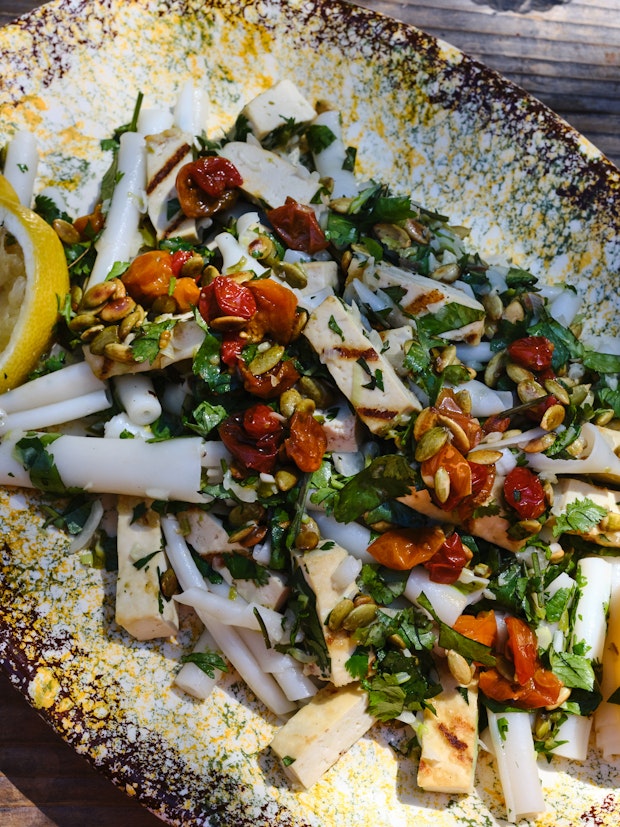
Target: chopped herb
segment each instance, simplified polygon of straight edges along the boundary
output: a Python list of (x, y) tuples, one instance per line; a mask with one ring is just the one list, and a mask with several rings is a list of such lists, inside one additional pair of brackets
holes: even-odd
[(217, 653), (210, 650), (205, 652), (195, 652), (184, 655), (181, 659), (181, 663), (193, 663), (211, 678), (215, 678), (215, 671), (216, 669), (222, 672), (227, 672), (228, 668), (226, 663), (222, 657)]

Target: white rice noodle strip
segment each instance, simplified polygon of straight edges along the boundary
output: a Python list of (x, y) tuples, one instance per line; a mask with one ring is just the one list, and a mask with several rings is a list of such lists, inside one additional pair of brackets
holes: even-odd
[(574, 320), (579, 310), (583, 300), (579, 294), (569, 289), (565, 289), (555, 298), (551, 302), (548, 308), (549, 315), (565, 327), (569, 327)]
[(287, 698), (291, 701), (297, 701), (306, 700), (316, 694), (318, 688), (315, 683), (303, 673), (303, 666), (289, 655), (267, 648), (262, 634), (245, 629), (240, 629), (239, 633), (263, 670), (267, 673), (272, 675), (282, 688)]
[[(295, 709), (295, 704), (288, 700), (274, 679), (262, 671), (256, 660), (235, 629), (222, 623), (210, 615), (197, 611), (197, 614), (210, 632), (216, 644), (257, 697), (276, 715), (283, 716)], [(162, 518), (162, 527), (166, 543), (166, 553), (183, 591), (206, 592), (207, 586), (194, 561), (184, 539), (177, 518), (167, 515)]]
[(200, 135), (207, 130), (207, 121), (208, 99), (204, 90), (196, 87), (192, 81), (187, 81), (180, 89), (174, 111), (174, 123), (182, 130), (196, 136)]
[(233, 599), (200, 589), (189, 589), (180, 594), (175, 596), (175, 600), (185, 605), (190, 605), (202, 617), (211, 617), (222, 624), (259, 631), (264, 627), (270, 641), (281, 642), (283, 635), (283, 616), (274, 610), (261, 606), (254, 602), (247, 602), (239, 597)]
[(451, 627), (467, 606), (480, 600), (484, 592), (484, 583), (480, 584), (481, 588), (466, 594), (453, 585), (431, 582), (429, 572), (421, 566), (417, 566), (410, 573), (405, 589), (404, 594), (410, 602), (415, 603), (423, 592), (427, 598), (440, 619)]
[(82, 396), (54, 403), (44, 406), (16, 412), (11, 414), (3, 415), (0, 409), (0, 436), (12, 431), (26, 431), (42, 429), (73, 421), (107, 409), (112, 405), (107, 390), (101, 389)]
[[(539, 647), (546, 651), (552, 643), (556, 650), (564, 647), (564, 634), (559, 628), (559, 623), (544, 620), (536, 626), (536, 633)], [(572, 591), (576, 588), (576, 582), (566, 572), (562, 572), (559, 576), (554, 579), (548, 586), (545, 591), (545, 601), (550, 600), (560, 589), (564, 589)]]
[(351, 171), (343, 169), (346, 158), (346, 148), (342, 138), (342, 131), (339, 111), (334, 110), (327, 110), (317, 115), (312, 124), (326, 126), (332, 133), (335, 138), (328, 147), (313, 155), (316, 168), (321, 178), (331, 178), (333, 182), (332, 198), (347, 197), (355, 197), (358, 192), (358, 186), (355, 177)]
[(137, 127), (140, 134), (145, 135), (155, 135), (169, 129), (173, 124), (173, 114), (168, 110), (164, 110), (153, 108), (141, 108), (139, 114)]
[(6, 413), (10, 413), (48, 405), (85, 395), (106, 388), (106, 384), (94, 375), (89, 365), (84, 362), (78, 362), (30, 381), (18, 387), (0, 395), (0, 410)]
[(146, 197), (146, 153), (144, 137), (137, 132), (127, 132), (121, 136), (118, 154), (118, 169), (119, 177), (115, 187), (102, 234), (95, 244), (98, 254), (87, 286), (91, 286), (105, 281), (116, 262), (128, 262), (138, 253), (142, 240), (138, 229), (141, 213), (145, 211)]
[[(611, 566), (604, 558), (591, 557), (580, 560), (577, 567), (576, 580), (580, 584), (575, 611), (575, 619), (572, 634), (572, 649), (578, 644), (583, 644), (582, 648), (587, 657), (596, 662), (600, 661), (603, 654), (607, 625), (607, 612), (611, 591)], [(554, 754), (574, 760), (582, 761), (586, 760), (590, 733), (593, 721), (592, 717), (570, 715), (559, 728), (556, 738), (562, 743), (553, 750)]]
[[(201, 480), (201, 457), (204, 444), (199, 437), (180, 438), (154, 443), (147, 443), (140, 439), (115, 439), (62, 435), (45, 447), (57, 467), (61, 480), (67, 488), (79, 488), (92, 493), (112, 493), (188, 502), (205, 502), (206, 498), (199, 491)], [(0, 484), (33, 487), (30, 478), (13, 455), (16, 442), (23, 437), (23, 433), (13, 432), (0, 443)]]
[(607, 633), (602, 658), (602, 669), (601, 690), (603, 701), (595, 712), (594, 721), (596, 736), (596, 743), (606, 761), (610, 761), (620, 756), (620, 704), (607, 702), (609, 698), (620, 686), (620, 559), (609, 558), (612, 572)]
[[(319, 527), (322, 537), (327, 540), (332, 540), (345, 549), (354, 557), (364, 563), (376, 563), (375, 559), (368, 553), (367, 548), (371, 540), (371, 533), (369, 529), (357, 523), (353, 522), (346, 524), (339, 522), (334, 518), (319, 511), (313, 511), (313, 517)], [(312, 504), (308, 502), (308, 507), (312, 509)]]
[(538, 771), (529, 715), (527, 712), (505, 712), (497, 713), (487, 710), (488, 720), (488, 728), (506, 805), (507, 820), (513, 824), (521, 819), (533, 817), (545, 810), (542, 787)]
[(67, 548), (67, 553), (72, 554), (86, 547), (90, 542), (104, 514), (104, 508), (100, 500), (94, 500), (92, 504), (91, 511), (80, 532), (74, 536), (71, 542)]
[(587, 474), (593, 474), (610, 477), (620, 481), (620, 459), (614, 452), (614, 445), (606, 439), (602, 430), (591, 423), (584, 423), (581, 434), (586, 443), (581, 455), (577, 458), (569, 460), (555, 459), (548, 457), (541, 453), (528, 454), (528, 465), (536, 471), (561, 475), (565, 474), (573, 476)]
[(39, 160), (36, 140), (33, 134), (27, 130), (19, 130), (13, 137), (8, 145), (3, 172), (4, 176), (13, 187), (21, 204), (27, 207), (31, 206)]
[(162, 408), (156, 394), (152, 380), (147, 376), (140, 374), (126, 374), (118, 376), (114, 379), (115, 390), (122, 405), (131, 420), (135, 425), (142, 426), (151, 424), (161, 416)]
[[(222, 674), (219, 669), (214, 668), (212, 678), (193, 662), (185, 662), (174, 679), (174, 684), (183, 691), (201, 700), (205, 699), (210, 695)], [(199, 654), (217, 650), (217, 645), (209, 631), (205, 628), (193, 648), (192, 652)]]
[(484, 364), (488, 363), (494, 354), (491, 348), (490, 342), (483, 341), (476, 345), (470, 345), (458, 343), (456, 345), (457, 356), (465, 365), (480, 364)]
[(193, 559), (189, 548), (184, 538), (177, 518), (171, 515), (164, 515), (161, 519), (161, 524), (166, 544), (166, 553), (171, 566), (183, 591), (202, 589), (206, 591), (207, 587), (203, 576), (197, 567)]
[(104, 425), (104, 437), (118, 439), (122, 437), (126, 438), (127, 434), (131, 434), (134, 437), (148, 440), (152, 438), (152, 430), (147, 426), (138, 426), (131, 420), (125, 412), (121, 412), (107, 419)]
[(266, 268), (243, 247), (231, 233), (227, 232), (222, 232), (215, 237), (214, 241), (222, 256), (223, 261), (222, 268), (222, 273), (227, 274), (242, 271), (252, 271), (257, 275), (261, 275), (266, 272)]

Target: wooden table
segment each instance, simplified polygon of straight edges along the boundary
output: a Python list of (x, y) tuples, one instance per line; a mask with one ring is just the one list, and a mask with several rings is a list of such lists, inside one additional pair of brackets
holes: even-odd
[[(426, 0), (360, 0), (360, 4), (383, 12), (415, 25), (456, 45), (526, 88), (577, 128), (620, 166), (620, 0), (574, 0), (554, 5), (544, 0)], [(0, 827), (155, 827), (162, 823), (92, 770), (85, 761), (74, 753), (37, 715), (0, 674)], [(41, 4), (30, 0), (0, 0), (0, 25)], [(520, 13), (498, 9), (539, 8)]]

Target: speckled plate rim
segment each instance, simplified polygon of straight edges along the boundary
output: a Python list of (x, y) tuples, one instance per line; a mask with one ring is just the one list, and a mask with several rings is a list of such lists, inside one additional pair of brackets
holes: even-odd
[[(295, 32), (320, 55), (350, 51), (358, 121), (346, 124), (351, 142), (359, 146), (360, 162), (369, 176), (382, 169), (425, 203), (441, 209), (451, 192), (455, 217), (471, 218), (472, 233), (489, 257), (504, 253), (510, 238), (512, 261), (559, 278), (577, 271), (589, 308), (597, 308), (595, 328), (608, 330), (615, 312), (615, 297), (601, 294), (620, 271), (620, 177), (616, 168), (563, 121), (517, 87), (443, 42), (375, 13), (336, 2), (219, 2), (126, 0), (123, 13), (139, 17), (152, 7), (151, 20), (173, 13), (182, 22), (206, 8), (225, 20), (262, 28), (254, 46)], [(248, 714), (255, 739), (249, 746), (258, 756), (250, 768), (231, 762), (201, 773), (185, 765), (180, 747), (143, 723), (151, 718), (131, 717), (121, 700), (111, 711), (90, 691), (86, 676), (105, 679), (106, 691), (115, 688), (108, 661), (125, 658), (142, 667), (155, 687), (168, 680), (185, 641), (169, 643), (152, 655), (148, 647), (129, 642), (114, 630), (109, 605), (101, 600), (114, 588), (110, 577), (80, 568), (64, 556), (64, 538), (41, 528), (35, 500), (4, 492), (0, 509), (6, 536), (2, 556), (0, 649), (3, 670), (59, 733), (118, 785), (172, 825), (331, 824), (317, 813), (313, 795), (301, 794), (295, 807), (263, 748), (274, 720)], [(72, 71), (71, 54), (89, 42), (96, 54), (119, 27), (118, 0), (68, 0), (47, 5), (0, 32), (0, 104), (2, 137), (36, 119), (36, 97)], [(404, 812), (396, 822), (378, 805), (369, 816), (358, 811), (349, 786), (372, 784), (373, 762), (385, 762), (396, 737), (387, 730), (365, 740), (352, 757), (367, 770), (344, 763), (326, 787), (320, 786), (315, 797), (329, 794), (345, 820), (356, 814), (355, 824), (501, 824), (496, 782), (488, 762), (482, 759), (477, 786), (482, 805), (449, 797), (415, 797), (411, 774), (392, 762), (390, 778)], [(618, 804), (614, 795), (619, 769), (593, 761), (596, 766), (569, 771), (566, 791), (572, 803), (567, 813), (550, 813), (535, 823), (576, 827), (591, 817), (598, 824), (617, 823)], [(78, 617), (55, 623), (50, 637), (50, 603), (58, 583), (74, 582), (79, 581), (77, 606), (88, 609), (104, 639), (105, 664), (96, 661), (76, 632)], [(320, 90), (302, 66), (295, 65), (295, 47), (279, 56), (279, 67), (268, 61), (242, 92), (265, 87), (269, 76), (286, 71), (313, 94)], [(255, 705), (232, 675), (224, 683), (216, 703), (238, 716)], [(401, 106), (403, 133), (396, 153), (393, 135), (382, 135), (381, 123), (390, 107)], [(46, 571), (44, 582), (24, 564), (43, 542)], [(231, 93), (215, 101), (223, 123), (239, 110)], [(505, 177), (485, 190), (480, 186), (499, 162), (505, 166)], [(56, 115), (47, 111), (36, 125), (39, 132), (54, 126)], [(163, 702), (176, 710), (189, 703), (162, 691)], [(502, 210), (499, 237), (487, 232), (498, 207)], [(167, 769), (167, 779), (144, 769), (154, 760)], [(254, 775), (257, 767), (272, 779), (263, 790)], [(359, 98), (365, 82), (376, 97), (372, 104)], [(64, 193), (71, 200), (71, 176), (83, 173), (82, 167), (68, 175)], [(43, 175), (54, 176), (55, 165), (43, 165)], [(118, 117), (111, 113), (105, 128), (118, 125)], [(462, 203), (468, 198), (477, 199), (475, 211)], [(43, 135), (43, 146), (51, 146), (55, 136)], [(90, 152), (101, 136), (93, 129)], [(196, 66), (184, 67), (185, 73), (196, 74)], [(422, 92), (410, 92), (415, 80)], [(544, 210), (535, 200), (544, 194)], [(140, 683), (125, 677), (134, 690)], [(388, 151), (377, 156), (377, 145)]]

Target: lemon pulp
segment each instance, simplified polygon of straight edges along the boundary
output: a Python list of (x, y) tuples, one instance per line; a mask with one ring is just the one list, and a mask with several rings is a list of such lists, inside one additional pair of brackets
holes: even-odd
[(19, 204), (8, 182), (3, 178), (0, 182), (0, 394), (24, 382), (48, 346), (58, 315), (58, 297), (62, 298), (69, 290), (69, 278), (63, 247), (54, 230), (33, 211)]

